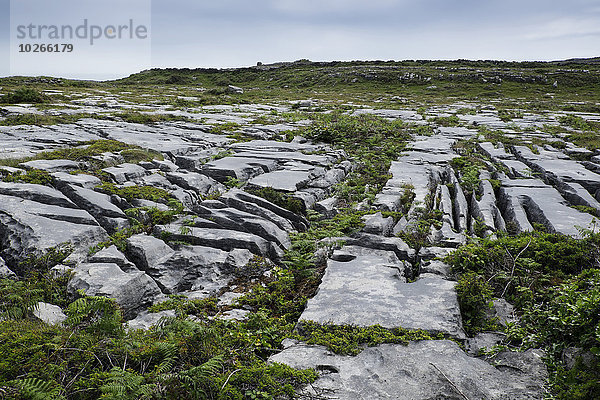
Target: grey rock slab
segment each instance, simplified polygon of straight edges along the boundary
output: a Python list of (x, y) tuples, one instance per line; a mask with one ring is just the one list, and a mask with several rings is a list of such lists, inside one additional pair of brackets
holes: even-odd
[(452, 199), (450, 193), (449, 188), (445, 185), (439, 185), (437, 189), (436, 198), (439, 198), (438, 210), (442, 211), (442, 221), (449, 224), (453, 229), (455, 228), (454, 215)]
[(420, 269), (420, 273), (425, 273), (438, 275), (444, 278), (448, 278), (451, 274), (451, 266), (441, 261), (437, 260), (432, 260), (430, 261), (426, 261), (421, 264)]
[(326, 393), (327, 398), (354, 400), (384, 399), (413, 400), (449, 399), (456, 400), (473, 399), (500, 400), (538, 400), (544, 397), (544, 387), (547, 373), (541, 352), (534, 350), (501, 356), (502, 360), (515, 368), (497, 368), (480, 359), (468, 356), (456, 343), (446, 340), (411, 342), (407, 346), (388, 344), (367, 348), (355, 357), (340, 356), (327, 351), (324, 347), (301, 344), (292, 345), (280, 353), (269, 358), (270, 363), (282, 363), (298, 369), (312, 368), (331, 373), (323, 374), (310, 386), (319, 392)]
[(77, 206), (72, 201), (56, 189), (46, 186), (36, 184), (20, 183), (10, 183), (0, 182), (0, 195), (14, 196), (22, 199), (31, 200), (42, 204), (58, 206), (65, 208), (77, 209)]
[(429, 153), (453, 153), (452, 146), (456, 140), (442, 135), (433, 135), (435, 136), (426, 137), (422, 140), (413, 142), (410, 146), (413, 151)]
[(153, 160), (152, 163), (155, 166), (161, 171), (166, 172), (170, 172), (177, 171), (179, 168), (176, 164), (171, 161), (167, 160)]
[(102, 170), (110, 175), (117, 183), (122, 184), (128, 181), (133, 181), (137, 179), (141, 178), (147, 175), (147, 170), (139, 165), (129, 163), (125, 163), (114, 167), (109, 167)]
[(210, 247), (228, 251), (236, 249), (246, 249), (257, 255), (270, 258), (274, 260), (280, 260), (283, 256), (283, 250), (274, 243), (268, 241), (259, 236), (250, 233), (221, 229), (202, 228), (190, 227), (188, 232), (183, 233), (175, 227), (170, 226), (156, 226), (155, 230), (158, 235), (165, 234), (169, 235), (171, 239), (183, 241), (196, 245)]
[(505, 207), (505, 215), (512, 215), (519, 226), (521, 230), (528, 230), (527, 226), (524, 222), (524, 218), (528, 218), (529, 221), (542, 224), (552, 231), (573, 236), (579, 236), (579, 232), (578, 227), (587, 228), (593, 226), (594, 216), (577, 210), (569, 206), (569, 204), (560, 194), (557, 190), (550, 186), (539, 188), (534, 187), (530, 188), (519, 187), (507, 188), (502, 188), (501, 191), (506, 198), (504, 199)]
[(316, 296), (308, 301), (307, 306), (299, 321), (313, 321), (323, 324), (343, 325), (348, 324), (363, 326), (380, 325), (387, 328), (423, 329), (435, 333), (441, 332), (456, 337), (464, 337), (459, 307), (454, 288), (455, 282), (446, 281), (436, 276), (428, 275), (413, 283), (406, 283), (404, 276), (404, 265), (400, 263), (392, 263), (378, 255), (361, 255), (350, 261), (344, 262), (330, 260)]
[(176, 313), (172, 310), (167, 310), (155, 313), (151, 313), (147, 311), (143, 311), (137, 315), (134, 319), (127, 321), (127, 328), (130, 330), (147, 330), (161, 322), (165, 318), (176, 318)]
[(155, 172), (149, 175), (140, 178), (136, 181), (142, 185), (152, 186), (160, 188), (167, 190), (176, 190), (177, 186), (172, 184), (167, 178), (161, 174)]
[(158, 260), (149, 266), (147, 273), (154, 278), (165, 293), (177, 293), (187, 290), (204, 291), (206, 295), (213, 295), (228, 284), (234, 276), (233, 272), (237, 268), (235, 256), (230, 255), (236, 251), (228, 252), (214, 248), (199, 246), (181, 246), (178, 250), (168, 256)]
[(574, 205), (581, 205), (593, 208), (600, 211), (600, 203), (581, 185), (577, 183), (572, 182), (570, 183), (556, 184), (557, 191), (558, 190), (564, 198)]
[(432, 260), (438, 258), (443, 258), (452, 253), (457, 249), (446, 247), (435, 247), (422, 247), (419, 251), (418, 256), (420, 260), (425, 261)]
[(327, 218), (332, 218), (338, 213), (336, 207), (339, 202), (338, 198), (332, 197), (325, 199), (315, 203), (313, 209), (317, 212), (323, 215)]
[(309, 143), (299, 141), (285, 142), (270, 140), (255, 140), (247, 142), (235, 143), (231, 147), (239, 151), (264, 151), (277, 153), (278, 152), (288, 152), (311, 151), (319, 150), (323, 146), (316, 146)]
[(314, 194), (303, 190), (301, 190), (294, 193), (293, 197), (300, 200), (305, 205), (303, 206), (307, 209), (313, 208), (316, 203), (319, 199), (324, 197), (324, 195), (320, 197), (318, 197)]
[(365, 233), (359, 233), (350, 238), (345, 238), (346, 245), (364, 247), (366, 248), (382, 250), (394, 252), (400, 260), (413, 260), (415, 256), (415, 251), (408, 246), (401, 238), (395, 237), (383, 237), (376, 235)]
[(505, 230), (505, 222), (496, 204), (497, 202), (495, 192), (489, 180), (489, 173), (482, 173), (479, 191), (481, 195), (480, 200), (472, 199), (472, 211), (473, 217), (477, 219), (486, 226), (488, 231), (501, 230)]
[(108, 238), (107, 234), (86, 211), (43, 204), (10, 196), (0, 195), (0, 240), (3, 250), (2, 255), (11, 266), (18, 264), (21, 257), (69, 242), (75, 247), (73, 257), (77, 258), (86, 253), (89, 247)]
[(81, 208), (86, 210), (95, 217), (122, 218), (127, 218), (124, 212), (111, 201), (111, 196), (106, 194), (97, 192), (93, 190), (77, 186), (69, 185), (65, 185), (61, 187), (62, 192), (70, 199)]
[(115, 299), (122, 308), (126, 318), (134, 318), (137, 312), (152, 304), (155, 299), (161, 294), (160, 290), (156, 284), (149, 276), (142, 272), (133, 272), (127, 273), (122, 271), (117, 264), (111, 263), (89, 263), (85, 264), (79, 264), (76, 268), (73, 276), (69, 282), (68, 289), (72, 294), (79, 290), (83, 290), (87, 295), (98, 296), (103, 296)]
[(33, 315), (40, 320), (45, 323), (49, 325), (59, 325), (63, 323), (67, 318), (67, 317), (59, 306), (54, 305), (42, 302), (38, 302), (33, 311)]
[(467, 222), (469, 210), (469, 206), (459, 181), (456, 176), (452, 173), (451, 177), (451, 181), (454, 185), (454, 216), (455, 224), (454, 228), (459, 232), (465, 232), (467, 228)]
[(505, 335), (492, 332), (483, 332), (485, 333), (480, 333), (471, 338), (468, 339), (466, 345), (467, 351), (470, 355), (477, 356), (479, 355), (481, 351), (487, 351), (491, 350), (494, 346), (498, 345), (504, 339)]
[(53, 278), (57, 278), (70, 277), (74, 270), (74, 268), (64, 265), (60, 264), (55, 266), (50, 269), (50, 274)]
[(390, 236), (395, 225), (394, 220), (391, 216), (386, 218), (383, 217), (381, 212), (377, 212), (379, 213), (364, 216), (363, 218), (365, 225), (363, 231), (367, 233), (385, 236)]
[(232, 189), (218, 199), (234, 208), (251, 213), (255, 214), (270, 220), (275, 223), (283, 229), (288, 230), (281, 225), (290, 224), (297, 230), (305, 230), (308, 226), (308, 221), (303, 217), (276, 205), (260, 197), (255, 196), (238, 189)]
[(255, 157), (242, 157), (238, 155), (235, 157), (227, 157), (207, 163), (203, 166), (201, 172), (220, 182), (224, 182), (229, 178), (235, 178), (244, 181), (246, 181), (253, 177), (276, 169), (278, 165), (278, 161)]
[(540, 150), (540, 154), (534, 154), (528, 147), (522, 146), (515, 146), (515, 150), (519, 158), (530, 166), (534, 170), (542, 172), (550, 182), (557, 179), (567, 182), (575, 182), (580, 184), (588, 190), (594, 193), (600, 189), (600, 175), (587, 169), (580, 163), (559, 152), (554, 151)]
[(19, 164), (22, 167), (28, 169), (36, 169), (43, 170), (49, 172), (53, 172), (73, 170), (80, 168), (79, 163), (69, 160), (59, 160), (35, 160), (26, 162)]
[(290, 247), (291, 243), (288, 234), (277, 226), (276, 224), (268, 220), (252, 214), (232, 208), (212, 209), (200, 206), (196, 206), (192, 209), (199, 215), (222, 226), (223, 228), (236, 230), (251, 233), (259, 236), (267, 240), (273, 241), (282, 248), (286, 249)]
[(497, 146), (490, 142), (481, 142), (477, 144), (483, 153), (493, 159), (503, 160), (508, 159), (513, 159), (516, 157), (512, 154), (507, 152), (506, 151), (503, 144), (498, 142)]
[(305, 187), (310, 178), (310, 172), (305, 171), (285, 170), (280, 170), (263, 174), (253, 178), (249, 182), (250, 185), (261, 187), (268, 187), (287, 192), (294, 192)]
[(308, 183), (308, 186), (318, 188), (330, 189), (330, 188), (339, 183), (342, 182), (346, 175), (344, 171), (340, 169), (335, 168), (328, 171), (321, 177)]
[(170, 182), (179, 186), (185, 189), (193, 190), (202, 195), (207, 195), (221, 192), (225, 192), (225, 187), (215, 180), (205, 175), (193, 172), (183, 172), (179, 171), (177, 172), (171, 172), (167, 173), (166, 177)]
[(337, 161), (339, 157), (337, 156), (306, 154), (298, 152), (272, 151), (242, 151), (242, 152), (235, 154), (235, 158), (253, 158), (276, 161), (280, 164), (283, 164), (289, 162), (299, 162), (311, 165), (325, 167), (329, 167)]
[(401, 210), (402, 202), (402, 193), (399, 193), (395, 190), (396, 193), (385, 193), (385, 192), (377, 194), (376, 198), (373, 204), (376, 208), (381, 210), (386, 211), (396, 212)]
[(88, 262), (93, 263), (112, 263), (116, 264), (125, 272), (129, 272), (137, 270), (135, 264), (128, 260), (124, 254), (120, 251), (119, 251), (115, 245), (110, 246), (110, 247), (103, 249), (89, 257)]
[(56, 172), (51, 174), (59, 184), (65, 184), (76, 185), (88, 189), (92, 189), (102, 183), (100, 179), (92, 175), (82, 174), (76, 174), (76, 175), (63, 172)]
[(429, 238), (430, 242), (434, 244), (448, 247), (452, 247), (456, 248), (466, 243), (467, 240), (465, 235), (454, 231), (449, 223), (444, 220), (440, 229), (436, 229), (435, 227), (431, 227), (432, 232)]

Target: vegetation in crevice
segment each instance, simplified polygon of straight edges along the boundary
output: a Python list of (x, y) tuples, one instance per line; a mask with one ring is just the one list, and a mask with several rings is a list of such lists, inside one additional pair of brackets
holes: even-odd
[[(501, 346), (514, 349), (543, 348), (547, 354), (547, 364), (551, 373), (550, 386), (552, 394), (559, 399), (586, 399), (598, 397), (600, 385), (596, 379), (589, 380), (600, 373), (600, 313), (600, 233), (584, 230), (582, 240), (559, 234), (535, 231), (511, 236), (501, 236), (496, 239), (481, 239), (461, 247), (445, 259), (460, 277), (457, 290), (466, 331), (471, 335), (481, 331), (500, 328), (488, 317), (491, 297), (503, 298), (514, 305), (519, 318), (517, 322), (511, 322), (504, 330), (506, 336)], [(579, 349), (584, 357), (587, 353), (586, 362), (579, 362), (569, 369), (563, 361), (563, 353), (569, 348)]]
[(440, 334), (435, 335), (422, 330), (412, 330), (401, 328), (388, 329), (378, 325), (366, 327), (361, 327), (349, 325), (323, 325), (310, 321), (302, 321), (299, 327), (299, 333), (294, 337), (310, 345), (323, 345), (329, 350), (337, 354), (354, 356), (360, 353), (366, 346), (370, 347), (385, 343), (407, 345), (410, 341), (431, 340), (440, 340), (444, 339), (444, 335)]

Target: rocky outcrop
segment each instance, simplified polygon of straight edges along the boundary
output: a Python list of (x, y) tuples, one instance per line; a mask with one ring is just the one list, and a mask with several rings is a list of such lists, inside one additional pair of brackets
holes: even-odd
[(156, 283), (147, 275), (140, 271), (129, 272), (127, 273), (121, 270), (117, 264), (111, 263), (84, 263), (78, 265), (68, 285), (68, 290), (75, 294), (78, 290), (82, 290), (85, 294), (93, 296), (103, 296), (114, 298), (122, 309), (126, 318), (131, 318), (157, 300), (161, 292)]
[(402, 345), (382, 345), (365, 349), (356, 357), (338, 356), (319, 346), (294, 344), (269, 359), (270, 362), (284, 363), (296, 368), (313, 368), (321, 372), (319, 379), (301, 392), (308, 397), (320, 395), (326, 398), (333, 398), (361, 400), (372, 399), (403, 399), (417, 400), (444, 399), (535, 400), (542, 398), (547, 374), (541, 353), (533, 350), (522, 353), (502, 353), (497, 356), (497, 368), (483, 360), (469, 356), (455, 343), (449, 341), (420, 341)]

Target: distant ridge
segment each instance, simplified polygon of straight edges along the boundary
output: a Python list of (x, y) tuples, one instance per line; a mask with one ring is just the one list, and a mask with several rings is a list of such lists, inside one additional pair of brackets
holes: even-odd
[(599, 64), (600, 62), (600, 57), (595, 57), (591, 58), (573, 58), (561, 61), (555, 61), (555, 63), (568, 63), (589, 64)]

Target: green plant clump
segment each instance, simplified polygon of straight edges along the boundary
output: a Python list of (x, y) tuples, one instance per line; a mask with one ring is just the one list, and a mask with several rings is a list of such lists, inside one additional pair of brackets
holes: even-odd
[(30, 88), (19, 88), (13, 92), (5, 95), (0, 98), (0, 103), (17, 104), (23, 103), (32, 104), (38, 104), (47, 102), (49, 100), (47, 96), (41, 93), (34, 89)]
[(363, 350), (365, 346), (376, 346), (383, 343), (403, 344), (406, 345), (411, 341), (430, 340), (439, 340), (444, 339), (443, 335), (434, 335), (422, 330), (411, 330), (400, 328), (388, 329), (378, 325), (367, 327), (360, 327), (349, 325), (322, 325), (312, 321), (302, 321), (297, 339), (309, 344), (326, 346), (331, 351), (337, 354), (354, 356), (358, 354)]
[[(503, 344), (523, 349), (542, 348), (546, 351), (548, 368), (551, 373), (550, 385), (552, 393), (559, 399), (585, 399), (596, 398), (600, 392), (600, 383), (597, 378), (600, 372), (600, 287), (600, 234), (583, 230), (581, 239), (550, 233), (536, 231), (512, 236), (502, 236), (496, 239), (483, 239), (461, 247), (445, 259), (460, 276), (457, 291), (466, 331), (470, 334), (489, 329), (497, 329), (493, 322), (484, 318), (491, 297), (504, 298), (514, 305), (519, 318), (518, 322), (509, 323), (505, 329), (506, 337)], [(580, 349), (581, 354), (589, 356), (569, 368), (563, 361), (563, 351), (569, 348)]]
[(19, 171), (5, 174), (4, 171), (0, 170), (0, 180), (4, 182), (14, 182), (34, 184), (49, 186), (54, 182), (54, 178), (47, 172), (42, 170), (35, 169), (31, 169), (23, 173)]
[(172, 198), (171, 194), (167, 191), (163, 189), (151, 186), (124, 186), (120, 187), (108, 182), (105, 182), (96, 188), (100, 191), (107, 194), (115, 194), (131, 202), (135, 199), (143, 199), (152, 201), (165, 203)]

